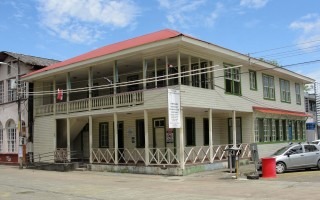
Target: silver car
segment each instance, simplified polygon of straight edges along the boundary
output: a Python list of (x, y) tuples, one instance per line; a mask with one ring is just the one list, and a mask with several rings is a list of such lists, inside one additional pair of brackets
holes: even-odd
[(274, 157), (276, 160), (276, 172), (278, 173), (282, 173), (287, 170), (292, 169), (304, 168), (304, 169), (308, 168), (312, 168), (316, 167), (320, 170), (320, 147), (319, 145), (311, 144), (291, 144), (280, 149), (270, 156), (270, 157)]

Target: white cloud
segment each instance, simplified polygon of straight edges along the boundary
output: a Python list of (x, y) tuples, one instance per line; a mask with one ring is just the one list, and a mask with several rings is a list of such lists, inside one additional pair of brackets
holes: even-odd
[(78, 43), (90, 43), (98, 39), (102, 32), (102, 28), (108, 27), (109, 28), (122, 28), (127, 27), (134, 23), (135, 18), (139, 15), (139, 8), (130, 0), (63, 0), (38, 0), (39, 5), (37, 10), (40, 12), (41, 24), (53, 34), (57, 35), (63, 39)]
[(320, 16), (317, 14), (309, 14), (307, 15), (300, 18), (300, 19), (293, 22), (289, 26), (291, 29), (300, 31), (301, 33), (298, 39), (297, 38), (297, 42), (300, 48), (310, 51), (314, 50), (315, 46), (320, 45)]
[[(204, 25), (211, 26), (214, 24), (219, 15), (219, 10), (223, 7), (221, 3), (218, 3), (212, 8), (213, 12), (207, 12), (211, 5), (205, 0), (178, 0), (174, 1), (168, 0), (158, 0), (161, 9), (165, 10), (167, 20), (170, 26), (174, 28), (185, 28), (187, 29), (204, 23)], [(203, 12), (198, 11), (202, 10)]]
[(264, 7), (268, 2), (270, 0), (241, 0), (240, 2), (240, 6), (242, 6), (250, 8), (254, 8), (256, 9)]

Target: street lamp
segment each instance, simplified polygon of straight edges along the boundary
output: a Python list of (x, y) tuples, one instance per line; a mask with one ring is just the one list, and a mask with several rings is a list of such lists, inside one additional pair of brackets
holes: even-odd
[(16, 69), (17, 69), (16, 82), (16, 90), (18, 109), (18, 122), (19, 140), (18, 158), (19, 160), (19, 168), (22, 169), (23, 167), (22, 162), (23, 152), (24, 138), (22, 134), (21, 117), (21, 101), (19, 92), (20, 84), (20, 60), (18, 57), (17, 62), (17, 68), (8, 63), (4, 62), (0, 62), (0, 64), (7, 65)]

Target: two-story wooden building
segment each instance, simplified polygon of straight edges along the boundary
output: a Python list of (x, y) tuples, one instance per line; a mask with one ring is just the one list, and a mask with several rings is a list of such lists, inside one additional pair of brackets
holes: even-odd
[[(305, 138), (305, 122), (307, 114), (304, 109), (303, 85), (315, 81), (307, 77), (273, 65), (175, 31), (167, 29), (106, 46), (73, 58), (52, 65), (24, 76), (24, 80), (34, 83), (34, 150), (36, 154), (55, 152), (56, 160), (64, 152), (68, 152), (67, 157), (71, 159), (80, 155), (88, 160), (92, 169), (96, 168), (114, 171), (126, 171), (150, 173), (184, 174), (191, 170), (209, 168), (219, 161), (226, 159), (226, 149), (236, 144), (242, 149), (241, 158), (250, 156), (248, 144), (254, 142), (264, 142), (301, 140)], [(173, 101), (175, 106), (167, 108)]]

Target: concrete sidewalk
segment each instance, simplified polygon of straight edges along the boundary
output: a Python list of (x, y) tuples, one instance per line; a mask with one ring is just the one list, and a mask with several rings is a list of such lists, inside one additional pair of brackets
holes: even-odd
[(50, 200), (65, 199), (127, 199), (125, 200), (136, 199), (142, 200), (151, 199), (159, 200), (180, 199), (188, 200), (203, 199), (239, 200), (246, 199), (286, 199), (290, 200), (299, 199), (319, 199), (320, 195), (318, 191), (320, 186), (320, 171), (318, 170), (296, 172), (283, 174), (271, 179), (248, 180), (243, 177), (245, 173), (254, 170), (254, 165), (240, 166), (241, 177), (238, 179), (233, 179), (234, 173), (229, 174), (227, 169), (198, 173), (186, 176), (162, 176), (119, 173), (81, 171), (69, 172), (56, 172), (24, 169), (20, 171), (17, 167), (7, 166), (0, 166), (0, 199), (46, 199)]

